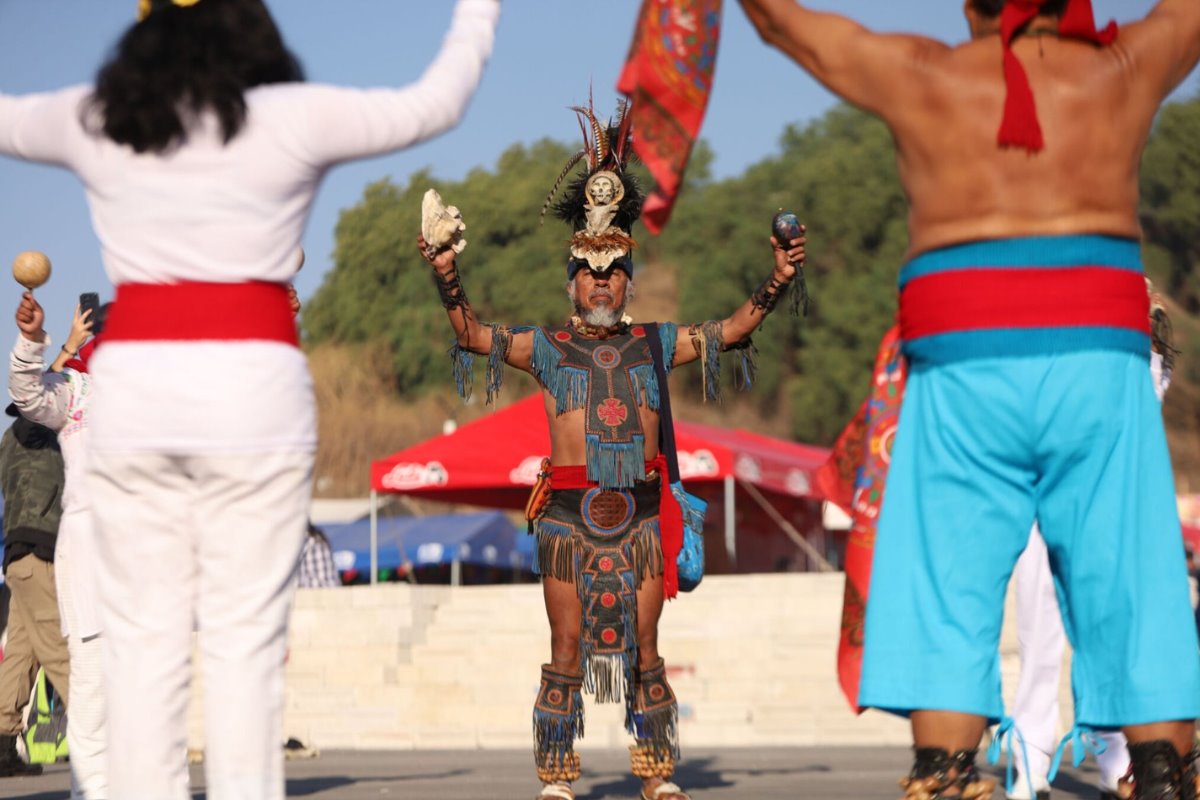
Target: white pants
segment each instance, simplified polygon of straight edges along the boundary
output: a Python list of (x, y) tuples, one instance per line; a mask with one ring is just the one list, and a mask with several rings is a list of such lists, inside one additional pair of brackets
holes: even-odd
[[(1016, 623), (1021, 670), (1012, 715), (1017, 729), (1024, 739), (1029, 760), (1026, 764), (1019, 744), (1015, 749), (1020, 776), (1011, 796), (1024, 799), (1030, 792), (1024, 776), (1029, 776), (1035, 790), (1049, 788), (1046, 780), (1052, 756), (1058, 744), (1059, 702), (1059, 682), (1066, 640), (1046, 545), (1035, 525), (1026, 548), (1013, 570), (1016, 583)], [(1130, 766), (1127, 742), (1121, 732), (1106, 732), (1100, 734), (1106, 745), (1106, 751), (1098, 757), (1103, 788), (1113, 791)]]
[(185, 759), (193, 626), (198, 630), (205, 689), (205, 756), (207, 795), (211, 800), (275, 800), (284, 796), (282, 724), (286, 630), (296, 567), (306, 529), (314, 458), (310, 451), (231, 455), (177, 456), (148, 452), (91, 452), (90, 489), (98, 525), (110, 738), (109, 773), (111, 800), (190, 800)]
[(71, 800), (104, 800), (108, 799), (106, 707), (102, 666), (103, 644), (99, 634), (82, 639), (77, 606), (79, 599), (78, 588), (66, 577), (76, 573), (79, 566), (67, 563), (73, 552), (68, 548), (58, 548), (56, 552), (56, 583), (67, 634), (70, 685), (69, 707), (67, 719), (67, 737), (72, 782)]

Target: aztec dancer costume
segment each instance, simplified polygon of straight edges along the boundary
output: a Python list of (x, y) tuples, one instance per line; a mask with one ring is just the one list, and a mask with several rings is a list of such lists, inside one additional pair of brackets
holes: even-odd
[[(556, 419), (578, 418), (583, 464), (545, 464), (527, 511), (537, 543), (537, 569), (544, 577), (573, 586), (581, 608), (577, 671), (546, 664), (534, 709), (535, 761), (544, 797), (574, 798), (570, 784), (581, 776), (574, 741), (583, 734), (583, 692), (590, 692), (598, 702), (624, 702), (626, 729), (637, 738), (631, 749), (632, 772), (644, 781), (644, 798), (686, 797), (678, 786), (667, 782), (679, 757), (678, 708), (662, 659), (640, 651), (638, 590), (648, 580), (661, 580), (666, 599), (678, 593), (677, 561), (683, 540), (683, 509), (665, 485), (667, 460), (657, 444), (657, 422), (666, 387), (660, 386), (649, 336), (658, 335), (665, 369), (690, 360), (701, 360), (707, 397), (718, 395), (721, 351), (734, 349), (742, 359), (740, 375), (747, 380), (753, 373), (750, 334), (775, 306), (795, 273), (773, 274), (729, 320), (707, 322), (682, 329), (671, 323), (659, 323), (657, 333), (631, 319), (608, 306), (611, 320), (600, 325), (576, 298), (576, 315), (565, 325), (516, 328), (475, 322), (453, 261), (435, 262), (435, 253), (462, 250), (460, 216), (431, 193), (427, 197), (422, 239), (444, 305), (459, 336), (452, 353), (459, 392), (469, 398), (475, 355), (487, 354), (487, 395), (490, 403), (499, 391), (505, 362), (529, 371), (540, 383), (550, 410), (552, 438), (573, 436), (555, 430)], [(575, 109), (584, 128), (585, 146), (563, 169), (545, 205), (574, 228), (566, 274), (573, 292), (582, 280), (627, 282), (633, 274), (631, 229), (640, 212), (642, 195), (634, 178), (626, 171), (632, 118), (625, 105), (616, 123), (601, 124), (590, 107)], [(580, 161), (586, 166), (554, 204), (559, 188)], [(444, 222), (447, 234), (439, 239), (435, 230)], [(687, 340), (684, 353), (676, 348), (680, 336)]]

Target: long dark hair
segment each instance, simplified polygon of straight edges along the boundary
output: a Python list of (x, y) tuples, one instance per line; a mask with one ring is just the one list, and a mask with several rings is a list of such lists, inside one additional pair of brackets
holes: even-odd
[(226, 144), (238, 134), (246, 121), (245, 91), (259, 85), (301, 81), (305, 78), (300, 63), (286, 47), (278, 29), (262, 0), (203, 0), (190, 7), (179, 7), (167, 0), (155, 0), (149, 17), (130, 28), (97, 74), (88, 125), (117, 143), (131, 146), (137, 153), (163, 153), (186, 139), (189, 118), (210, 109), (220, 120)]

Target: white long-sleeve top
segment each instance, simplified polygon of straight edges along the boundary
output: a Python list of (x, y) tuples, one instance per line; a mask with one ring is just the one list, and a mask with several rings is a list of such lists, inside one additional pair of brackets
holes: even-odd
[[(56, 546), (57, 581), (69, 581), (75, 602), (76, 636), (87, 637), (100, 633), (95, 568), (98, 559), (86, 475), (92, 386), (89, 374), (67, 369), (60, 373), (46, 372), (45, 353), (50, 341), (35, 342), (19, 335), (10, 356), (9, 392), (22, 417), (56, 431), (64, 463), (63, 511)], [(60, 602), (60, 616), (65, 636), (68, 617), (62, 610)]]
[[(326, 170), (337, 163), (398, 150), (438, 135), (459, 122), (479, 82), (492, 46), (501, 0), (458, 0), (449, 32), (438, 55), (418, 81), (401, 89), (355, 89), (305, 83), (262, 86), (247, 92), (247, 121), (239, 135), (226, 145), (214, 115), (198, 118), (183, 145), (165, 155), (139, 154), (102, 136), (89, 121), (91, 87), (80, 86), (50, 93), (0, 97), (0, 154), (66, 167), (83, 181), (107, 273), (112, 283), (291, 281), (301, 238), (318, 185)], [(98, 387), (91, 444), (98, 449), (197, 452), (234, 452), (315, 448), (315, 416), (310, 381), (302, 354), (287, 345), (267, 342), (110, 343), (99, 348), (89, 367)]]

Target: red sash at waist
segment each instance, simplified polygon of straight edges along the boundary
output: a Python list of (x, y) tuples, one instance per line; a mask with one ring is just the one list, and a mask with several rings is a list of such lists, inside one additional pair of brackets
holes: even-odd
[(117, 287), (116, 295), (105, 322), (102, 341), (273, 341), (295, 346), (299, 344), (295, 321), (285, 285), (264, 282), (230, 283), (184, 282), (172, 284), (122, 284)]
[(1063, 269), (1047, 268), (1033, 269), (1011, 268), (967, 269), (928, 275), (913, 279), (903, 287), (900, 299), (900, 322), (902, 339), (909, 341), (945, 333), (1001, 329), (1108, 327), (1149, 334), (1148, 299), (1144, 277), (1139, 272), (1103, 267), (1076, 267)]
[[(588, 479), (586, 466), (580, 465), (553, 465), (549, 468), (550, 484), (552, 489), (560, 490), (601, 488), (599, 483)], [(666, 457), (660, 454), (655, 460), (645, 462), (645, 470), (648, 476), (653, 470), (657, 470), (661, 478), (665, 481), (666, 469)]]

